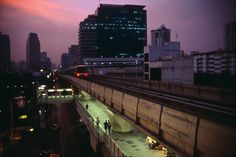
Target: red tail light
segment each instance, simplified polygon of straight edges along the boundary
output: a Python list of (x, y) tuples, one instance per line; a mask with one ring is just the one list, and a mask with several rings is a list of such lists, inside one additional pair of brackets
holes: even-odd
[(78, 77), (80, 77), (80, 73), (76, 73), (74, 74)]
[(84, 73), (84, 76), (87, 77), (88, 77), (89, 74), (88, 73)]

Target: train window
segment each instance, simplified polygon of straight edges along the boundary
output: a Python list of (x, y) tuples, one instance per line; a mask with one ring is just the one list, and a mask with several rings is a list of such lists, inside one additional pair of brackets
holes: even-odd
[(77, 72), (79, 72), (84, 73), (88, 71), (87, 68), (88, 67), (77, 67)]

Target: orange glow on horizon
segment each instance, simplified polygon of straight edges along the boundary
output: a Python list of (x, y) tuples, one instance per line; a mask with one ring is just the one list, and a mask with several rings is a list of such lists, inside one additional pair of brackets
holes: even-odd
[(16, 0), (3, 0), (0, 2), (0, 6), (4, 6), (11, 7), (30, 15), (40, 17), (47, 19), (51, 21), (63, 22), (67, 22), (71, 23), (71, 19), (76, 19), (80, 18), (81, 14), (77, 15), (71, 11), (71, 9), (66, 7), (61, 3), (53, 1), (41, 0), (26, 0), (22, 1)]

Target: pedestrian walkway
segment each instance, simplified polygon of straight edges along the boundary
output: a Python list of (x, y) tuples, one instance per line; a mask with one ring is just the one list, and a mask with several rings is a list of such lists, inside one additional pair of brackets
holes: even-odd
[[(133, 130), (127, 133), (122, 133), (111, 131), (110, 135), (115, 142), (122, 151), (129, 156), (136, 157), (142, 157), (146, 156), (151, 157), (164, 157), (164, 150), (150, 149), (147, 143), (146, 144), (146, 139), (147, 135), (136, 129), (133, 129)], [(107, 107), (98, 101), (94, 100), (90, 99), (92, 100), (79, 100), (79, 104), (78, 102), (77, 105), (82, 105), (94, 119), (94, 124), (95, 126), (96, 117), (99, 117), (100, 122), (99, 125), (99, 132), (101, 132), (105, 133), (105, 130), (103, 124), (105, 120), (109, 120), (108, 112), (111, 112)]]

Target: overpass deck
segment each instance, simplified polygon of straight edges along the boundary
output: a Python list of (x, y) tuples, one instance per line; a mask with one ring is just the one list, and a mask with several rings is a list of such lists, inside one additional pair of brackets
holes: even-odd
[[(160, 143), (166, 146), (171, 150), (175, 152), (180, 156), (202, 156), (207, 157), (216, 156), (214, 157), (223, 156), (235, 156), (236, 152), (235, 147), (236, 134), (235, 127), (232, 127), (234, 121), (232, 121), (231, 125), (226, 125), (226, 121), (218, 121), (206, 118), (203, 116), (196, 114), (198, 108), (194, 109), (194, 113), (175, 108), (176, 102), (170, 104), (174, 107), (169, 106), (167, 101), (163, 98), (163, 102), (156, 101), (152, 99), (146, 98), (146, 96), (139, 95), (135, 95), (134, 91), (122, 90), (97, 83), (68, 76), (61, 76), (61, 79), (71, 84), (76, 88), (85, 90), (102, 102), (110, 109), (116, 113), (127, 119), (135, 126), (139, 128), (147, 134), (148, 134)], [(85, 108), (80, 105), (81, 115), (88, 112), (84, 112)], [(95, 131), (91, 125), (87, 125), (91, 133)], [(219, 117), (228, 120), (232, 120), (226, 116), (219, 116)], [(91, 116), (88, 114), (84, 114), (85, 120)], [(93, 134), (94, 136), (97, 140), (97, 134)], [(105, 143), (107, 147), (109, 144)], [(205, 113), (209, 115), (209, 112)], [(86, 124), (92, 124), (91, 122)]]
[[(165, 156), (166, 151), (164, 149), (162, 150), (150, 149), (147, 143), (146, 144), (146, 139), (147, 135), (146, 135), (140, 131), (134, 128), (133, 130), (129, 132), (123, 133), (113, 131), (107, 136), (110, 136), (115, 142), (122, 151), (129, 156), (141, 157), (145, 156), (154, 157), (161, 157)], [(109, 120), (109, 117), (108, 112), (111, 112), (107, 107), (100, 102), (96, 100), (79, 100), (77, 104), (78, 105), (82, 105), (86, 110), (86, 105), (88, 105), (88, 107), (87, 111), (93, 118), (94, 122), (94, 126), (95, 124), (96, 117), (99, 117), (100, 121), (99, 127), (98, 129), (100, 133), (105, 133), (105, 128), (104, 130), (103, 124), (105, 120)]]

